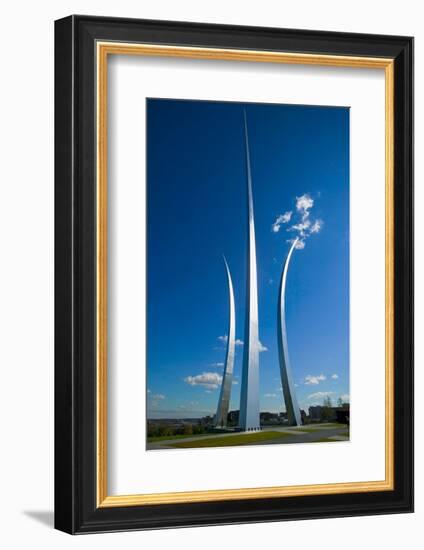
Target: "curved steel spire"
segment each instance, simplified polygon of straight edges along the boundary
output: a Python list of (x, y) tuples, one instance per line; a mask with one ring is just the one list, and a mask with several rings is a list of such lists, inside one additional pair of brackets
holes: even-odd
[(260, 429), (259, 388), (259, 346), (258, 323), (258, 301), (257, 278), (256, 247), (253, 202), (250, 156), (246, 115), (244, 110), (244, 120), (248, 201), (248, 253), (246, 295), (246, 313), (242, 376), (240, 410), (239, 425), (241, 429), (246, 430)]
[(293, 243), (286, 258), (283, 269), (281, 278), (278, 305), (278, 340), (279, 358), (281, 379), (284, 398), (289, 424), (294, 426), (302, 424), (300, 410), (297, 400), (293, 383), (289, 356), (286, 327), (285, 312), (285, 294), (287, 274), (291, 257), (299, 239), (296, 238)]
[(225, 427), (227, 424), (227, 419), (232, 385), (235, 349), (235, 306), (233, 286), (230, 271), (224, 255), (223, 257), (226, 269), (229, 297), (229, 324), (226, 357), (220, 395), (216, 414), (215, 423), (216, 427)]

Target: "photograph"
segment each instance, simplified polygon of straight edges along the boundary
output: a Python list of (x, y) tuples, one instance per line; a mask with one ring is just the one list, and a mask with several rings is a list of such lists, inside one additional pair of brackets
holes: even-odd
[[(152, 530), (293, 521), (292, 527), (301, 520), (330, 520), (363, 516), (412, 513), (414, 509), (414, 346), (413, 116), (415, 23), (401, 15), (381, 18), (381, 10), (351, 10), (339, 17), (336, 10), (300, 11), (292, 20), (293, 6), (244, 18), (245, 7), (227, 5), (221, 19), (200, 21), (173, 7), (156, 14), (118, 11), (117, 16), (64, 14), (54, 21), (54, 320), (54, 478), (54, 528), (71, 535)], [(32, 252), (38, 253), (40, 239), (27, 246), (39, 224), (50, 221), (34, 205), (34, 192), (53, 215), (48, 194), (40, 195), (49, 167), (41, 165), (43, 177), (34, 180), (32, 172), (39, 162), (30, 156), (28, 163), (12, 162), (10, 176), (29, 183), (29, 200), (22, 200), (22, 185), (9, 185), (19, 199), (8, 228), (22, 224), (21, 209), (35, 220), (14, 253), (23, 263), (11, 272), (18, 283), (27, 274)], [(36, 132), (49, 130), (41, 105), (52, 106), (49, 95), (28, 104), (40, 119)], [(411, 519), (403, 519), (396, 529), (382, 529), (397, 546)], [(28, 372), (41, 377), (33, 362), (34, 342), (29, 342)], [(34, 139), (27, 151), (38, 150), (43, 159), (46, 139)], [(26, 80), (40, 64), (18, 63)], [(49, 488), (40, 472), (51, 464), (44, 456), (34, 478)], [(319, 535), (313, 530), (306, 544), (326, 539), (324, 522)], [(34, 311), (53, 314), (45, 299)], [(37, 403), (41, 404), (39, 388), (27, 383)], [(11, 108), (16, 137), (24, 135)], [(3, 285), (17, 309), (13, 285)], [(10, 429), (22, 439), (22, 429), (13, 422)], [(357, 547), (361, 540), (353, 535), (348, 542)], [(254, 546), (263, 543), (262, 527)], [(13, 531), (28, 532), (20, 522)], [(13, 357), (23, 347), (13, 343)]]
[(350, 215), (349, 157), (350, 107), (310, 105), (230, 102), (150, 97), (146, 99), (146, 206), (147, 234), (146, 333), (147, 351), (146, 374), (146, 409), (146, 450), (186, 449), (254, 445), (272, 445), (345, 442), (350, 440), (349, 289)]

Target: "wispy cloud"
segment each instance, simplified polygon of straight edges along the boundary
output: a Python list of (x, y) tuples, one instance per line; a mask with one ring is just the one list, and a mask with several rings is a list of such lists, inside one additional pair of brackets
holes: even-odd
[[(222, 335), (217, 337), (218, 340), (223, 343), (227, 343), (228, 341), (228, 335)], [(241, 346), (243, 345), (243, 341), (240, 339), (235, 339), (235, 345), (237, 346)]]
[(309, 395), (308, 394), (308, 399), (321, 399), (329, 396), (334, 394), (336, 392), (330, 391), (321, 391), (313, 393)]
[(307, 374), (309, 375), (305, 376), (304, 383), (306, 385), (317, 385), (321, 382), (326, 380), (326, 376), (322, 374), (318, 375), (313, 375)]
[(268, 351), (268, 348), (259, 341), (259, 352), (263, 352)]
[(306, 221), (295, 224), (288, 228), (287, 231), (294, 231), (298, 233), (300, 237), (306, 237), (311, 224), (309, 220), (306, 220)]
[(152, 394), (150, 389), (147, 390), (148, 396), (147, 395), (148, 401), (148, 407), (152, 409), (156, 409), (160, 404), (160, 402), (166, 399), (166, 395), (158, 393), (156, 394)]
[(212, 362), (211, 367), (223, 368), (224, 367), (224, 363), (222, 362), (215, 362), (217, 363), (213, 363)]
[(289, 211), (282, 215), (278, 216), (272, 225), (272, 231), (275, 233), (279, 233), (282, 223), (287, 223), (293, 219), (294, 223), (287, 227), (286, 231), (295, 233), (295, 237), (287, 240), (287, 242), (292, 243), (296, 241), (296, 249), (303, 249), (305, 246), (305, 241), (310, 235), (318, 233), (322, 228), (324, 222), (320, 219), (312, 219), (311, 215), (311, 211), (314, 205), (314, 199), (307, 193), (295, 198), (295, 215), (293, 211)]
[(264, 394), (264, 397), (267, 398), (276, 398), (277, 396), (277, 394), (273, 393), (268, 393)]
[(204, 372), (198, 375), (192, 376), (188, 376), (184, 378), (184, 382), (192, 386), (201, 386), (206, 388), (210, 390), (217, 389), (222, 381), (222, 376), (215, 372)]
[(174, 407), (176, 408), (161, 408), (149, 407), (148, 412), (149, 418), (196, 418), (203, 416), (207, 414), (212, 414), (213, 410), (206, 408), (201, 404), (197, 402), (188, 402), (190, 403), (179, 404)]
[(305, 218), (309, 216), (309, 210), (313, 207), (314, 203), (314, 201), (309, 194), (303, 194), (302, 196), (298, 197), (296, 197), (296, 210), (301, 214), (303, 218)]
[[(305, 248), (305, 241), (301, 239), (299, 239), (296, 244), (295, 247), (296, 249), (300, 250)], [(289, 240), (286, 242), (292, 243), (295, 241), (292, 239), (290, 240)]]
[(281, 225), (289, 222), (292, 216), (292, 211), (288, 211), (283, 214), (278, 216), (275, 221), (272, 225), (272, 231), (275, 233), (279, 232)]
[(199, 408), (199, 402), (195, 401), (190, 401), (190, 402), (183, 404), (179, 404), (177, 405), (175, 410), (183, 412), (190, 412), (194, 411), (199, 412), (210, 412), (208, 411), (210, 410), (206, 409)]
[(340, 399), (344, 402), (348, 402), (350, 401), (350, 397), (349, 394), (342, 394), (340, 397)]
[(310, 229), (310, 233), (317, 233), (321, 230), (323, 223), (323, 221), (319, 219), (318, 219), (314, 221)]
[(338, 374), (332, 374), (331, 377), (331, 379), (336, 380), (339, 378)]

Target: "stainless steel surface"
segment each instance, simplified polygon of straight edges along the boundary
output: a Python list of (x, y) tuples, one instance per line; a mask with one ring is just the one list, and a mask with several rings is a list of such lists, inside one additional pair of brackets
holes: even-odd
[(252, 183), (250, 157), (246, 113), (244, 113), (247, 182), (248, 200), (248, 240), (247, 263), (246, 306), (245, 332), (241, 392), (239, 427), (244, 430), (260, 429), (259, 380), (259, 345), (258, 322), (258, 301), (256, 247), (254, 217)]
[(289, 424), (294, 426), (301, 425), (301, 416), (293, 381), (289, 356), (285, 315), (285, 295), (288, 269), (293, 252), (299, 239), (297, 237), (293, 243), (286, 258), (283, 269), (281, 278), (278, 305), (278, 318), (277, 322), (279, 358), (281, 379), (284, 398)]
[(226, 357), (220, 394), (215, 421), (215, 425), (218, 427), (226, 427), (232, 386), (235, 351), (235, 330), (236, 326), (235, 315), (234, 291), (230, 272), (227, 261), (224, 256), (224, 261), (226, 270), (228, 287), (229, 307), (229, 324)]

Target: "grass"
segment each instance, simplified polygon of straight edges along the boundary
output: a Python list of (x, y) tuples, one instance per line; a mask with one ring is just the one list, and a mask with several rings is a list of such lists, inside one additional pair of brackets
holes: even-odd
[(294, 428), (292, 429), (295, 431), (309, 433), (313, 433), (322, 430), (337, 428), (346, 428), (346, 425), (342, 424), (321, 424), (319, 425), (314, 425), (316, 426), (310, 425), (302, 426)]
[(190, 448), (211, 447), (234, 446), (252, 444), (273, 439), (280, 438), (290, 437), (290, 434), (273, 431), (259, 431), (259, 432), (221, 437), (213, 437), (203, 440), (175, 443), (172, 446), (176, 448)]
[(156, 436), (148, 437), (147, 440), (148, 443), (151, 443), (163, 441), (178, 439), (182, 439), (196, 437), (201, 437), (213, 435), (215, 435), (211, 433), (205, 433), (201, 434), (182, 434), (163, 436)]
[[(330, 422), (332, 423), (324, 423), (316, 425), (322, 427), (322, 429), (327, 428), (346, 428), (347, 426), (347, 424), (340, 423), (334, 422)], [(312, 424), (308, 425), (310, 426), (314, 425)]]

